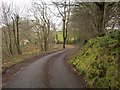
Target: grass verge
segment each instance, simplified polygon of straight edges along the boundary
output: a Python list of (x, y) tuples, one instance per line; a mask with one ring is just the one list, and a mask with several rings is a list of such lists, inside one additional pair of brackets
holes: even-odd
[(118, 59), (119, 59), (118, 57), (120, 49), (120, 46), (118, 40), (118, 33), (115, 33), (115, 32), (108, 35), (106, 35), (102, 37), (98, 37), (88, 40), (88, 43), (84, 46), (83, 46), (82, 50), (77, 53), (69, 62), (75, 69), (75, 70), (79, 72), (79, 74), (83, 76), (87, 81), (90, 87), (103, 88), (120, 88), (120, 79), (119, 74)]
[[(55, 44), (57, 45), (53, 45), (55, 46), (53, 47), (48, 51), (44, 52), (46, 51), (40, 51), (39, 48), (33, 45), (26, 45), (23, 49), (23, 53), (18, 55), (14, 55), (9, 57), (4, 57), (2, 60), (2, 71), (3, 73), (12, 66), (13, 66), (18, 63), (31, 58), (35, 56), (37, 56), (45, 53), (50, 52), (61, 50), (63, 49), (62, 46), (62, 44)], [(66, 48), (70, 48), (73, 46), (71, 45), (66, 45)]]

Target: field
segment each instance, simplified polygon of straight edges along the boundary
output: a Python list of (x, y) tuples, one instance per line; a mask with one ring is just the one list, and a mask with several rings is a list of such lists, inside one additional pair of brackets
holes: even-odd
[(62, 31), (58, 31), (57, 33), (58, 37), (58, 40), (61, 42), (63, 42), (63, 32)]

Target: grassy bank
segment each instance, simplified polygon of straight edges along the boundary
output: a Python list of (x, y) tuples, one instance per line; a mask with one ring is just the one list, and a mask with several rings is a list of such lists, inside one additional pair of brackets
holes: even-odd
[(105, 88), (120, 88), (120, 80), (118, 66), (118, 51), (120, 51), (120, 46), (118, 44), (118, 33), (111, 33), (111, 34), (103, 36), (104, 37), (98, 37), (88, 40), (87, 44), (83, 46), (83, 48), (68, 62), (73, 65), (73, 66), (79, 73), (81, 75), (86, 79), (90, 87)]

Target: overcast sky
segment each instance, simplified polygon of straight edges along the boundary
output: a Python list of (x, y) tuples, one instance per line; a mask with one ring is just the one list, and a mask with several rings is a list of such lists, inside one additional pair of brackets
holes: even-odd
[[(1, 3), (3, 2), (7, 2), (8, 4), (12, 3), (18, 7), (16, 8), (20, 8), (17, 10), (20, 10), (21, 14), (20, 14), (22, 18), (23, 16), (28, 17), (26, 16), (31, 14), (32, 13), (28, 12), (28, 7), (29, 9), (32, 5), (31, 4), (31, 2), (35, 0), (0, 0), (0, 25), (2, 20), (1, 13)], [(61, 20), (60, 18), (57, 18), (53, 16), (52, 19), (53, 17), (53, 22), (57, 24), (59, 26), (61, 26), (62, 25)], [(45, 1), (45, 3), (49, 4), (53, 1), (59, 2), (60, 1), (65, 1), (63, 0), (38, 0), (41, 1)], [(54, 4), (53, 6), (49, 6), (49, 8), (50, 8), (52, 12), (57, 13), (58, 13), (57, 7), (56, 10)], [(102, 1), (100, 0), (81, 0), (82, 1), (86, 2), (90, 1), (94, 2), (95, 1)], [(120, 1), (120, 0), (105, 0), (111, 2), (112, 1), (116, 1), (116, 2)], [(77, 2), (80, 1), (80, 0), (74, 0), (75, 1)], [(73, 1), (73, 0), (70, 0), (72, 1)]]
[[(29, 9), (33, 6), (30, 4), (34, 1), (37, 1), (35, 0), (0, 0), (0, 7), (1, 9), (1, 4), (2, 2), (6, 2), (8, 4), (13, 3), (14, 6), (15, 4), (17, 8), (16, 9), (18, 8), (18, 10), (21, 14), (20, 13), (21, 17), (28, 17), (29, 14), (29, 16), (33, 13), (29, 13), (31, 12), (27, 9)], [(54, 16), (51, 16), (53, 21), (53, 22), (57, 24), (57, 26), (60, 26), (62, 25), (61, 20), (61, 18), (58, 18)], [(53, 1), (59, 2), (57, 1), (62, 1), (64, 0), (37, 0), (39, 1), (43, 1), (48, 4), (51, 4), (52, 2)], [(54, 5), (50, 5), (49, 8), (50, 8), (52, 12), (57, 13), (58, 13), (57, 7), (56, 9)], [(1, 19), (2, 18), (0, 14), (0, 23), (0, 25), (2, 20)], [(1, 15), (1, 11), (0, 9), (0, 13)], [(52, 14), (51, 13), (51, 15), (52, 15)], [(59, 28), (60, 28), (61, 27), (59, 27)]]

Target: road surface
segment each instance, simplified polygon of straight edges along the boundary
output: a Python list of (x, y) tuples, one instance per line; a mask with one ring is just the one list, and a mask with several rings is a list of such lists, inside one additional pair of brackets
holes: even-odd
[(56, 52), (51, 54), (49, 54), (40, 58), (40, 59), (32, 63), (28, 66), (26, 67), (20, 72), (16, 75), (6, 84), (4, 88), (80, 88), (85, 86), (83, 85), (82, 85), (81, 81), (74, 76), (74, 74), (73, 74), (69, 71), (67, 65), (66, 67), (65, 61), (64, 61), (67, 54), (73, 50), (74, 49), (64, 49), (66, 50)]

